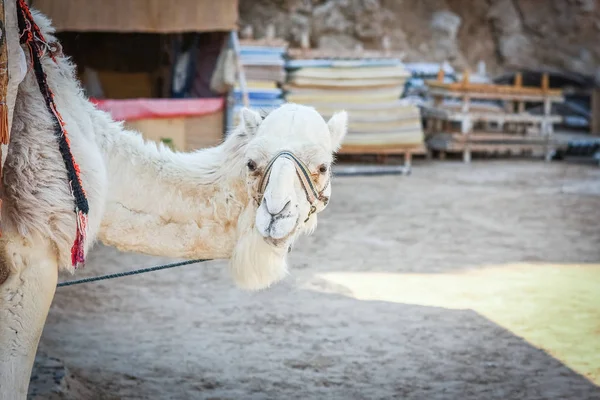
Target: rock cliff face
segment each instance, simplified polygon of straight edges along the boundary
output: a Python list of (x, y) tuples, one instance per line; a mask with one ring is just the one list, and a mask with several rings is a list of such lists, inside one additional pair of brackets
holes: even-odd
[(308, 31), (313, 46), (325, 48), (353, 48), (360, 44), (365, 48), (380, 48), (384, 36), (390, 37), (391, 49), (405, 52), (405, 61), (448, 61), (457, 68), (469, 67), (474, 68), (479, 60), (485, 61), (489, 72), (497, 73), (514, 68), (544, 68), (593, 76), (600, 80), (600, 2), (592, 0), (343, 0), (240, 0), (242, 26), (253, 25), (256, 38), (262, 36), (267, 25), (275, 24), (277, 34), (298, 45), (303, 32)]

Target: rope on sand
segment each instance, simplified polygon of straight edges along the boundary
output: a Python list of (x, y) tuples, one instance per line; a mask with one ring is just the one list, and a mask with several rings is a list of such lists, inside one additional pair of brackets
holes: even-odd
[(333, 172), (333, 176), (369, 176), (392, 175), (410, 175), (411, 171), (411, 167), (402, 165), (392, 165), (388, 166), (378, 165), (362, 165), (358, 166), (352, 166), (334, 167)]
[(199, 259), (195, 260), (190, 260), (178, 262), (150, 267), (129, 271), (110, 274), (97, 276), (62, 282), (58, 283), (56, 287), (62, 287), (69, 286), (86, 283), (97, 281), (106, 280), (123, 277), (145, 273), (150, 272), (182, 266), (209, 261), (212, 261), (208, 259)]

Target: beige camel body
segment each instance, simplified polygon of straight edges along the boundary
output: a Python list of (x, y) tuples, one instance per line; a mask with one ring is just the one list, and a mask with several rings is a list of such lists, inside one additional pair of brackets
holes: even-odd
[[(284, 149), (294, 154), (306, 168), (315, 187), (328, 199), (331, 194), (330, 174), (333, 157), (346, 132), (347, 116), (342, 111), (326, 122), (314, 109), (288, 103), (264, 117), (249, 109), (242, 110), (240, 124), (219, 146), (190, 153), (177, 153), (161, 145), (144, 141), (139, 133), (126, 130), (85, 98), (75, 77), (73, 67), (65, 57), (59, 56), (56, 62), (46, 55), (42, 62), (70, 138), (73, 155), (79, 165), (90, 208), (85, 251), (89, 251), (96, 239), (125, 251), (180, 258), (228, 259), (234, 282), (244, 289), (263, 289), (282, 279), (287, 273), (286, 254), (298, 235), (311, 233), (316, 227), (317, 215), (327, 204), (319, 200), (313, 213), (295, 163), (287, 157), (275, 158)], [(32, 71), (28, 71), (18, 88), (12, 119), (11, 138), (3, 170), (0, 252), (0, 399), (22, 399), (26, 397), (32, 365), (46, 317), (54, 295), (59, 270), (73, 271), (70, 253), (77, 227), (72, 194), (54, 133), (53, 119), (47, 110)], [(50, 23), (43, 15), (34, 12), (34, 17), (49, 43), (55, 40)], [(273, 160), (268, 181), (261, 192), (259, 186), (266, 167)]]

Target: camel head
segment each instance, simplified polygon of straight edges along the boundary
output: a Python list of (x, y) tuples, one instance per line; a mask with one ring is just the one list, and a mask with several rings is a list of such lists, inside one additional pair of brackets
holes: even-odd
[(331, 168), (335, 152), (339, 149), (347, 129), (347, 114), (343, 112), (335, 113), (327, 123), (314, 108), (293, 104), (286, 104), (263, 117), (255, 111), (246, 108), (241, 111), (241, 124), (247, 138), (244, 154), (246, 185), (249, 203), (241, 217), (238, 226), (239, 237), (231, 262), (234, 278), (239, 286), (254, 289), (260, 289), (268, 286), (284, 277), (287, 272), (286, 257), (298, 235), (312, 233), (316, 228), (318, 214), (325, 209), (331, 196)]

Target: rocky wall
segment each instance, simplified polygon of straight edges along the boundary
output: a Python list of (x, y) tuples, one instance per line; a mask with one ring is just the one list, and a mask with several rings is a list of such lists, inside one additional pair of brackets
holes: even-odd
[(457, 68), (475, 67), (479, 60), (485, 61), (489, 72), (496, 73), (517, 68), (547, 69), (571, 72), (600, 77), (600, 3), (593, 0), (239, 0), (242, 26), (252, 25), (256, 37), (262, 36), (268, 23), (275, 26), (277, 34), (298, 45), (303, 32), (309, 32), (312, 46), (324, 48), (354, 48), (358, 45), (368, 49), (381, 48), (383, 37), (388, 36), (393, 50), (405, 52), (405, 61), (448, 61)]

